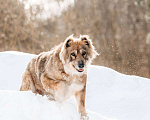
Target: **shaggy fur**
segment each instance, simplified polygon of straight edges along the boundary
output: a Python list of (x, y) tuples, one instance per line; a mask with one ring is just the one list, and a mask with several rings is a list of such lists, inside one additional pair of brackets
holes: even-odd
[(30, 61), (23, 75), (22, 83), (20, 89), (22, 91), (32, 90), (32, 92), (37, 93), (42, 95), (46, 95), (52, 100), (62, 101), (67, 99), (74, 94), (78, 104), (78, 110), (81, 115), (82, 118), (84, 119), (87, 114), (85, 108), (85, 96), (86, 90), (87, 72), (87, 68), (89, 64), (90, 66), (91, 61), (98, 55), (94, 48), (91, 41), (88, 36), (84, 35), (79, 38), (74, 38), (72, 34), (71, 36), (70, 36), (66, 39), (64, 43), (62, 43), (54, 48), (50, 51), (41, 53)]

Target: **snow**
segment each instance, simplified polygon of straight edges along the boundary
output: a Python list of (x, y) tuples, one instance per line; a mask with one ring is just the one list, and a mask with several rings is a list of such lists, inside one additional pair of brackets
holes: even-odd
[[(34, 94), (30, 91), (22, 91), (24, 92), (16, 91), (1, 90), (0, 93), (0, 120), (80, 120), (80, 116), (76, 109), (75, 105), (65, 101), (61, 103), (54, 101), (50, 101), (46, 96), (36, 95)], [(88, 111), (90, 119), (91, 120), (112, 120), (90, 111)]]
[(150, 79), (134, 76), (121, 74), (109, 68), (100, 66), (92, 66), (90, 70), (89, 71), (88, 77), (87, 94), (87, 109), (91, 110), (108, 117), (115, 118), (118, 120), (150, 120)]
[[(109, 68), (100, 66), (91, 66), (88, 72), (87, 94), (86, 99), (86, 106), (88, 114), (90, 120), (112, 120), (112, 118), (119, 120), (150, 120), (150, 79), (140, 77), (136, 76), (126, 75), (119, 73)], [(61, 119), (68, 120), (79, 120), (80, 115), (77, 111), (77, 105), (74, 98), (66, 102), (60, 103), (53, 101), (49, 101), (46, 96), (43, 97), (39, 95), (36, 95), (29, 91), (22, 92), (18, 91), (21, 83), (21, 77), (28, 63), (35, 55), (31, 54), (24, 53), (12, 51), (6, 52), (0, 52), (0, 120), (35, 120), (63, 120)]]
[[(52, 101), (48, 100), (46, 96), (44, 97), (43, 97), (39, 95), (35, 96), (32, 92), (28, 91), (28, 92), (6, 91), (2, 91), (1, 90), (0, 95), (2, 99), (0, 99), (0, 104), (2, 105), (0, 109), (1, 110), (0, 115), (0, 119), (3, 120), (50, 120), (50, 118), (56, 118), (52, 120), (79, 120), (80, 118), (80, 117), (77, 111), (74, 106), (66, 102), (60, 103), (62, 104)], [(2, 107), (2, 111), (1, 109)]]
[(22, 74), (25, 70), (26, 67), (28, 63), (35, 55), (19, 52), (11, 51), (8, 51), (4, 52), (0, 52), (0, 90), (19, 90), (21, 84)]

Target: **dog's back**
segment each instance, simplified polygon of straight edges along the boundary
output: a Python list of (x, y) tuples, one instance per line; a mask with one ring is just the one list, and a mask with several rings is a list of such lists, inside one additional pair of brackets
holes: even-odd
[[(60, 79), (61, 79), (62, 76), (60, 74), (61, 71), (58, 69), (61, 69), (63, 66), (60, 61), (59, 56), (60, 51), (62, 46), (62, 44), (60, 44), (52, 49), (52, 50), (47, 52), (43, 52), (38, 55), (31, 60), (28, 65), (22, 77), (22, 85), (21, 83), (20, 91), (26, 91), (30, 90), (35, 93), (42, 94), (40, 95), (48, 94), (43, 87), (42, 83), (41, 82), (41, 76), (46, 70), (51, 74), (51, 78)], [(49, 68), (46, 67), (48, 66)]]
[(47, 61), (47, 56), (48, 52), (44, 52), (40, 54), (32, 59), (29, 63), (22, 77), (22, 83), (20, 89), (20, 91), (26, 91), (30, 90), (35, 93), (40, 93), (38, 94), (44, 95), (44, 91), (45, 91), (42, 86), (40, 79), (41, 74), (45, 71), (45, 65)]
[[(33, 78), (34, 80), (35, 72), (32, 71), (35, 71), (34, 65), (36, 60), (36, 57), (32, 59), (29, 63), (22, 77), (22, 83), (20, 89), (20, 91), (27, 91), (32, 89), (30, 88), (34, 89), (33, 85), (34, 86)], [(32, 83), (33, 86), (31, 86)], [(35, 91), (33, 90), (32, 90), (33, 92)]]

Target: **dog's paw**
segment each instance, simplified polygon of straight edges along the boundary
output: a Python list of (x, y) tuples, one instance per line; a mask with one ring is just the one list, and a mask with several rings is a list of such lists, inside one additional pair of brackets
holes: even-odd
[(82, 116), (81, 115), (80, 120), (89, 120), (89, 117), (87, 116)]

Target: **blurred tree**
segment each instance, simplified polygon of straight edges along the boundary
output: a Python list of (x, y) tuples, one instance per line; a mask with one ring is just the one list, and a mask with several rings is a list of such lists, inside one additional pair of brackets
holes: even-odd
[[(6, 50), (16, 50), (34, 53), (38, 53), (45, 49), (45, 47), (49, 48), (47, 43), (48, 37), (49, 32), (46, 32), (50, 29), (51, 34), (53, 33), (52, 28), (54, 24), (52, 23), (55, 23), (50, 20), (48, 20), (42, 21), (42, 20), (37, 18), (37, 16), (41, 11), (42, 10), (38, 7), (40, 6), (31, 6), (29, 10), (29, 11), (25, 11), (23, 2), (27, 1), (25, 0), (22, 2), (21, 2), (18, 0), (0, 0), (0, 49), (1, 51)], [(31, 14), (27, 14), (27, 12), (28, 12)]]
[[(96, 48), (101, 55), (93, 62), (96, 64), (106, 66), (114, 69), (120, 72), (128, 74), (132, 74), (141, 76), (146, 77), (150, 77), (150, 45), (147, 44), (146, 41), (147, 36), (150, 30), (150, 0), (88, 0), (84, 1), (80, 0), (75, 0), (73, 5), (69, 6), (68, 10), (63, 11), (59, 17), (54, 15), (49, 18), (45, 19), (41, 19), (40, 16), (42, 13), (43, 8), (41, 6), (31, 6), (29, 11), (25, 11), (23, 2), (16, 0), (1, 0), (0, 3), (0, 51), (7, 50), (16, 50), (33, 53), (38, 53), (42, 51), (46, 51), (63, 41), (71, 34), (77, 35), (84, 34), (88, 34), (93, 41)], [(59, 5), (63, 0), (57, 0)]]

